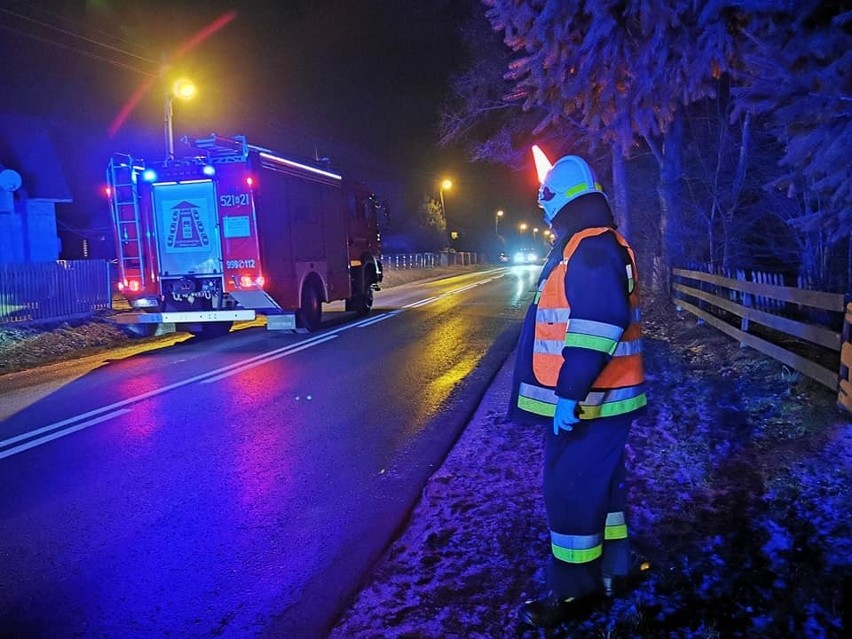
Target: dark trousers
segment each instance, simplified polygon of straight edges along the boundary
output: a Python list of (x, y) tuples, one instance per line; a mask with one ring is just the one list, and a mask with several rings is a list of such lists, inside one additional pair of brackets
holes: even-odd
[[(579, 422), (570, 433), (563, 431), (553, 436), (552, 423), (547, 426), (544, 473), (544, 496), (550, 531), (563, 535), (600, 535), (603, 540), (606, 521), (608, 513), (624, 512), (626, 503), (624, 452), (628, 431), (634, 415), (624, 415)], [(601, 557), (584, 563), (569, 563), (552, 556), (548, 573), (548, 588), (563, 597), (578, 597), (601, 589), (601, 575), (618, 576), (627, 575), (629, 564), (629, 551), (627, 539), (603, 541), (603, 553)]]

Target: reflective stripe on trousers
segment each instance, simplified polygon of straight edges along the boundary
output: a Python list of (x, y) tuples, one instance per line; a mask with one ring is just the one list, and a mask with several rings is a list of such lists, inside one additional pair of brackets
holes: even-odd
[(553, 556), (557, 559), (566, 563), (578, 564), (587, 563), (601, 557), (603, 550), (603, 540), (611, 540), (624, 539), (628, 537), (624, 514), (623, 512), (607, 513), (606, 525), (603, 536), (599, 535), (568, 535), (551, 531), (551, 548)]

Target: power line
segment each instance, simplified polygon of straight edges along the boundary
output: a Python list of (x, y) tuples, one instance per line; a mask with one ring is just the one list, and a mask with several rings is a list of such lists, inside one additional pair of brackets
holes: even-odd
[[(155, 77), (155, 74), (143, 70), (127, 62), (104, 56), (94, 52), (78, 48), (70, 44), (42, 36), (34, 32), (7, 24), (0, 23), (0, 27), (26, 37), (81, 54), (149, 77)], [(65, 35), (131, 58), (150, 64), (157, 64), (154, 60), (68, 30), (1, 7), (0, 12), (10, 15), (48, 30), (57, 32)]]
[(137, 68), (129, 64), (101, 56), (95, 53), (79, 49), (69, 45), (42, 37), (5, 24), (0, 24), (0, 28), (14, 32), (25, 37), (53, 45), (66, 50), (72, 51), (81, 55), (102, 61), (115, 66), (149, 77), (157, 77), (156, 74), (150, 73)]
[[(54, 25), (8, 9), (0, 8), (0, 11), (38, 25), (85, 41), (117, 52), (152, 64), (158, 64), (155, 60), (131, 52), (106, 43)], [(28, 8), (35, 9), (48, 14), (58, 19), (63, 22), (70, 23), (82, 28), (102, 35), (117, 41), (126, 43), (139, 49), (146, 48), (131, 41), (125, 38), (119, 38), (107, 32), (87, 26), (54, 12), (27, 4)]]

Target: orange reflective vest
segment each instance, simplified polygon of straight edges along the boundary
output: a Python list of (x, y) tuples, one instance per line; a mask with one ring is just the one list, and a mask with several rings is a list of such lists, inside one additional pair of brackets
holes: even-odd
[[(594, 382), (586, 398), (579, 402), (581, 419), (592, 419), (623, 414), (639, 409), (647, 403), (644, 387), (638, 286), (634, 253), (622, 236), (613, 229), (606, 227), (584, 229), (573, 235), (565, 247), (562, 260), (539, 286), (535, 301), (537, 305), (533, 351), (533, 371), (536, 383), (521, 382), (519, 390), (518, 407), (524, 411), (545, 416), (553, 416), (558, 398), (554, 391), (563, 361), (562, 351), (565, 346), (587, 348), (607, 353), (611, 358)], [(631, 264), (626, 265), (631, 319), (627, 328), (599, 322), (570, 318), (570, 302), (566, 295), (564, 282), (570, 260), (583, 239), (600, 235), (611, 232), (628, 254)]]

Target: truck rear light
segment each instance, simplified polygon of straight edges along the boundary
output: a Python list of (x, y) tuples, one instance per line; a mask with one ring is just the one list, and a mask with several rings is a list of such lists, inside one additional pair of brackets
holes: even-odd
[(141, 285), (139, 281), (135, 280), (131, 280), (128, 284), (127, 282), (127, 289), (128, 287), (131, 292), (137, 292), (141, 289)]
[(265, 283), (265, 278), (261, 275), (254, 279), (248, 275), (241, 275), (239, 279), (239, 284), (240, 288), (248, 288), (255, 287), (262, 288)]
[(246, 178), (246, 183), (249, 187), (253, 186), (254, 182), (253, 178), (250, 176)]
[(111, 197), (112, 195), (112, 191), (111, 187), (107, 186), (106, 188), (105, 186), (105, 193), (107, 197)]

